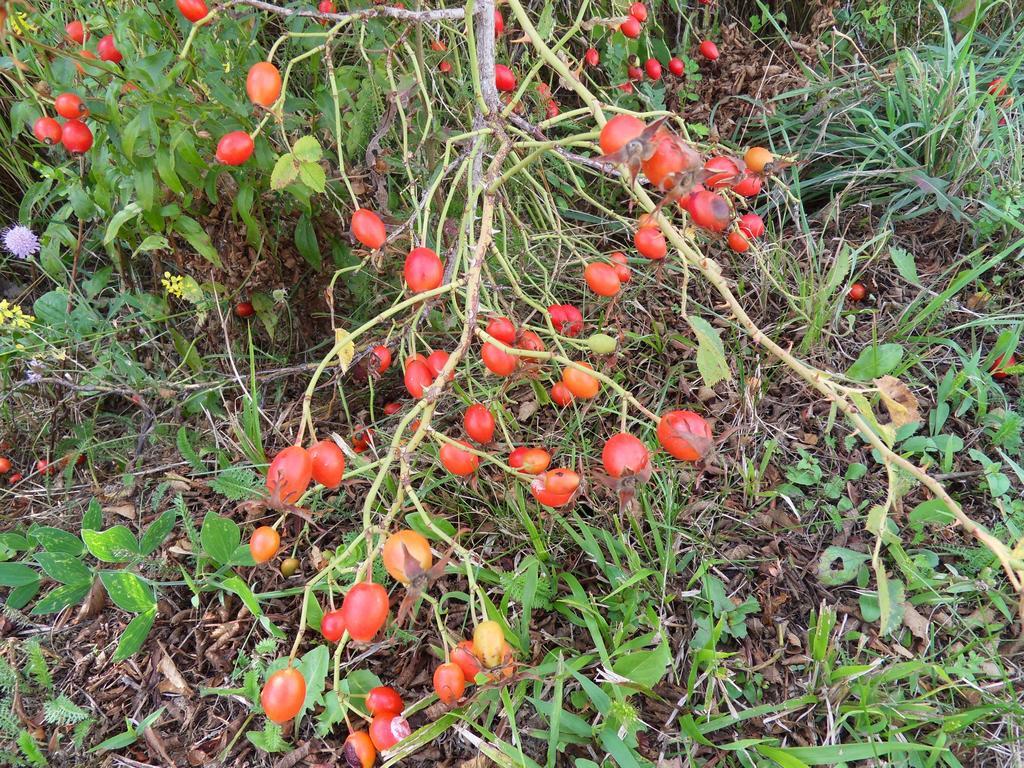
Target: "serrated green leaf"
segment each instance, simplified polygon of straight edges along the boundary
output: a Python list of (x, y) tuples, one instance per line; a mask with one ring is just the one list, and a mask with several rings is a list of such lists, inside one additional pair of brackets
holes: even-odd
[(318, 193), (324, 193), (326, 186), (326, 174), (323, 168), (319, 164), (310, 162), (303, 162), (299, 167), (299, 180), (306, 186)]
[(250, 469), (239, 467), (231, 467), (218, 474), (210, 484), (211, 489), (232, 501), (246, 500), (260, 498), (266, 495), (263, 479)]
[(180, 426), (176, 436), (176, 443), (178, 450), (181, 455), (189, 464), (194, 471), (198, 472), (202, 472), (206, 469), (199, 455), (192, 445), (189, 436), (189, 430), (184, 426)]
[(723, 345), (718, 331), (702, 318), (694, 315), (688, 315), (687, 319), (698, 340), (698, 346), (696, 358), (698, 369), (707, 386), (712, 387), (721, 381), (731, 379), (731, 373), (726, 359)]
[(282, 190), (295, 181), (298, 177), (299, 171), (299, 167), (292, 154), (284, 154), (277, 161), (271, 175), (270, 185), (273, 190)]
[(321, 146), (318, 140), (312, 136), (304, 136), (296, 141), (292, 148), (292, 155), (299, 161), (316, 163), (321, 159), (323, 154)]
[(919, 279), (916, 267), (916, 262), (913, 254), (902, 248), (896, 247), (892, 247), (889, 252), (890, 258), (900, 274), (905, 280), (913, 285), (919, 285)]

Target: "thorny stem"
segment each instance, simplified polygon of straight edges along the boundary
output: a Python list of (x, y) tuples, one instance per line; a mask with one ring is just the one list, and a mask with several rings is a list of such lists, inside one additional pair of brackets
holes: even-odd
[[(478, 233), (462, 277), (432, 291), (401, 301), (351, 333), (340, 336), (314, 373), (304, 395), (300, 442), (307, 425), (312, 429), (311, 402), (318, 380), (331, 360), (361, 334), (404, 309), (433, 296), (464, 291), (461, 338), (441, 372), (399, 424), (385, 454), (378, 460), (377, 472), (362, 506), (363, 529), (357, 538), (306, 584), (299, 631), (290, 654), (294, 660), (305, 628), (309, 595), (315, 584), (329, 577), (369, 535), (379, 534), (380, 543), (367, 549), (367, 558), (357, 572), (365, 574), (407, 495), (433, 532), (449, 543), (465, 564), (473, 587), (469, 553), (434, 526), (408, 478), (408, 458), (428, 433), (443, 443), (451, 440), (430, 428), (433, 411), (451, 375), (467, 353), (474, 335), (515, 356), (549, 361), (582, 370), (613, 389), (622, 399), (621, 421), (625, 424), (627, 403), (655, 422), (659, 417), (610, 377), (553, 352), (523, 350), (505, 345), (477, 327), (485, 256), (489, 251), (497, 255), (504, 272), (513, 279), (513, 292), (541, 313), (543, 306), (527, 297), (505, 258), (491, 241), (496, 192), (501, 184), (535, 159), (531, 154), (502, 176), (501, 168), (512, 146), (501, 125), (494, 122), (501, 109), (494, 81), (494, 0), (470, 0), (465, 9), (419, 12), (380, 7), (346, 14), (325, 14), (281, 8), (256, 0), (234, 0), (231, 4), (248, 5), (284, 15), (298, 15), (340, 21), (384, 15), (413, 22), (465, 17), (469, 40), (474, 90), (479, 105), (472, 129), (473, 147), (469, 154), (475, 169), (468, 177), (467, 213), (481, 206)], [(682, 258), (685, 266), (695, 266), (720, 295), (741, 327), (757, 343), (838, 408), (882, 458), (890, 473), (895, 466), (909, 474), (945, 503), (956, 521), (997, 556), (1012, 586), (1021, 594), (1024, 567), (1013, 552), (965, 513), (937, 479), (890, 448), (851, 399), (849, 390), (825, 372), (803, 363), (768, 337), (751, 319), (733, 293), (717, 262), (703, 254), (661, 213), (656, 222)], [(580, 97), (600, 128), (606, 121), (600, 102), (540, 37), (519, 0), (507, 2), (537, 55)], [(647, 212), (655, 208), (649, 195), (617, 170), (604, 168), (592, 159), (568, 152), (565, 147), (581, 141), (579, 135), (560, 141), (547, 141), (537, 128), (511, 114), (510, 120), (540, 140), (536, 148), (554, 151), (563, 162), (577, 164), (619, 179)], [(396, 459), (402, 464), (402, 478), (392, 504), (376, 529), (371, 518), (381, 489)], [(500, 140), (484, 180), (480, 164), (484, 153), (481, 145), (493, 134)], [(407, 440), (407, 429), (417, 417), (421, 422)], [(216, 11), (193, 27), (190, 40), (199, 26), (212, 18)], [(452, 258), (459, 264), (460, 248)], [(1024, 617), (1024, 596), (1020, 607)]]
[(340, 332), (335, 343), (318, 365), (314, 372), (303, 396), (302, 418), (296, 444), (301, 444), (306, 426), (310, 427), (311, 433), (315, 434), (311, 414), (311, 405), (312, 397), (320, 378), (330, 361), (344, 349), (353, 343), (355, 339), (384, 320), (415, 304), (456, 289), (461, 282), (457, 280), (434, 289), (417, 294), (388, 308), (350, 333)]
[[(895, 465), (915, 478), (935, 496), (943, 501), (959, 524), (998, 558), (1010, 583), (1020, 596), (1020, 615), (1024, 625), (1024, 567), (1005, 544), (966, 514), (961, 507), (948, 493), (942, 484), (923, 469), (892, 450), (872, 428), (856, 406), (843, 394), (839, 385), (829, 379), (829, 375), (802, 362), (770, 339), (747, 314), (731, 290), (717, 262), (699, 252), (663, 214), (659, 214), (656, 221), (665, 235), (687, 263), (697, 268), (719, 293), (748, 335), (846, 414), (856, 429), (879, 453), (887, 465)], [(533, 27), (518, 0), (509, 0), (509, 4), (534, 48), (574, 89), (580, 97), (593, 111), (599, 126), (606, 122), (596, 99), (583, 84), (571, 76), (566, 65), (554, 55)], [(643, 189), (624, 181), (624, 185), (631, 190), (648, 212), (654, 210), (654, 203)]]

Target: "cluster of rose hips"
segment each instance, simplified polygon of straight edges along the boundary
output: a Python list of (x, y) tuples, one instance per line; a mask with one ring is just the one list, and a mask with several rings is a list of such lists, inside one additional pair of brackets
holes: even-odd
[[(437, 666), (433, 676), (435, 692), (443, 703), (452, 707), (462, 699), (468, 685), (476, 683), (482, 673), (490, 682), (510, 676), (513, 670), (513, 654), (499, 623), (485, 620), (476, 626), (472, 641), (461, 640), (450, 652), (449, 660)], [(271, 463), (265, 483), (272, 499), (288, 504), (297, 502), (313, 480), (329, 488), (338, 488), (344, 473), (344, 458), (340, 450), (332, 441), (321, 441), (308, 450), (296, 445), (282, 450)], [(383, 586), (368, 580), (355, 583), (348, 589), (339, 608), (324, 612), (319, 629), (326, 642), (352, 641), (365, 644), (373, 641), (388, 620), (389, 594)], [(345, 755), (350, 765), (372, 766), (378, 751), (388, 750), (412, 732), (402, 713), (405, 706), (399, 694), (390, 687), (378, 687), (369, 692), (365, 706), (371, 717), (368, 732), (354, 730), (345, 741)], [(384, 568), (396, 581), (409, 588), (421, 589), (430, 584), (433, 556), (428, 540), (415, 530), (403, 529), (388, 536), (381, 553)], [(300, 670), (290, 665), (269, 675), (259, 697), (267, 717), (280, 725), (297, 716), (305, 700), (306, 682)], [(275, 529), (266, 525), (255, 530), (248, 544), (255, 563), (265, 563), (277, 553), (281, 540)], [(493, 436), (493, 419), (489, 436), (483, 434), (486, 424), (474, 425), (472, 413), (467, 414), (467, 430), (479, 438)]]
[[(8, 457), (0, 457), (0, 476), (4, 476), (11, 472), (12, 467), (12, 463)], [(7, 478), (7, 483), (10, 485), (14, 485), (21, 481), (23, 477), (21, 473), (13, 472)]]
[(628, 9), (629, 14), (627, 18), (619, 24), (618, 30), (628, 38), (634, 39), (638, 38), (641, 32), (643, 23), (648, 19), (648, 12), (644, 3), (640, 2), (633, 2)]
[[(73, 93), (63, 93), (55, 99), (54, 107), (57, 114), (66, 120), (62, 123), (53, 117), (43, 116), (37, 119), (33, 125), (33, 134), (37, 140), (51, 146), (61, 143), (70, 154), (84, 154), (92, 147), (94, 138), (91, 130), (84, 121), (90, 113), (82, 99)], [(83, 46), (80, 54), (83, 58), (96, 59), (97, 55), (83, 48), (89, 32), (81, 21), (76, 20), (66, 24), (66, 36), (69, 41), (79, 46)], [(109, 34), (100, 39), (97, 45), (97, 50), (100, 60), (115, 63), (122, 62), (123, 56), (117, 48), (113, 35)], [(76, 64), (80, 74), (85, 72), (80, 64)]]
[[(641, 68), (638, 59), (627, 67), (627, 80), (618, 87), (628, 93), (633, 90), (632, 82), (643, 80), (645, 74), (650, 80), (659, 81), (663, 74), (663, 66), (655, 57), (649, 57)], [(643, 2), (634, 2), (629, 8), (629, 16), (619, 24), (618, 29), (627, 38), (635, 39), (639, 37), (644, 23), (648, 17), (648, 10)], [(710, 61), (719, 59), (719, 51), (715, 43), (709, 40), (700, 42), (698, 49), (701, 56)], [(685, 70), (683, 59), (673, 56), (667, 64), (669, 70), (675, 77), (683, 77)], [(600, 54), (596, 48), (590, 46), (584, 55), (584, 63), (594, 69), (600, 64)]]
[[(610, 119), (600, 132), (599, 143), (606, 160), (625, 163), (635, 172), (641, 169), (654, 188), (667, 194), (669, 200), (676, 200), (697, 227), (714, 234), (727, 234), (727, 244), (736, 252), (746, 252), (751, 240), (761, 237), (765, 230), (762, 218), (753, 212), (734, 219), (732, 206), (721, 192), (728, 190), (742, 198), (753, 198), (761, 192), (764, 178), (771, 172), (775, 159), (770, 151), (762, 147), (749, 148), (742, 159), (717, 154), (704, 162), (698, 152), (663, 125), (654, 124), (649, 131), (645, 122), (631, 115), (621, 114)], [(661, 231), (644, 214), (634, 235), (634, 244), (639, 253), (652, 260), (662, 260), (667, 253), (667, 244)]]
[[(65, 456), (57, 461), (52, 462), (45, 459), (38, 459), (34, 468), (37, 473), (44, 476), (55, 475), (68, 465), (71, 460), (71, 456)], [(6, 479), (8, 485), (14, 486), (25, 478), (21, 472), (11, 472), (13, 466), (11, 460), (4, 456), (0, 456), (0, 476), (8, 475)], [(74, 463), (79, 466), (85, 463), (85, 454), (78, 454)], [(6, 442), (0, 449), (8, 448)]]
[(37, 140), (51, 146), (61, 143), (70, 154), (85, 154), (93, 145), (93, 133), (83, 120), (90, 114), (82, 98), (71, 92), (58, 95), (54, 103), (56, 113), (66, 121), (62, 124), (54, 118), (46, 116), (38, 118), (33, 125), (33, 133)]

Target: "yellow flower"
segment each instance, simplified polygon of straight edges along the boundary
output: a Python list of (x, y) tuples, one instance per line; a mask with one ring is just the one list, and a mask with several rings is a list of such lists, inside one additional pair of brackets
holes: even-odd
[(12, 305), (5, 299), (0, 301), (0, 327), (7, 326), (20, 330), (29, 330), (31, 323), (35, 321), (35, 317), (24, 313), (19, 306)]
[(184, 297), (184, 278), (179, 275), (173, 275), (169, 272), (165, 272), (161, 282), (167, 294), (182, 298)]

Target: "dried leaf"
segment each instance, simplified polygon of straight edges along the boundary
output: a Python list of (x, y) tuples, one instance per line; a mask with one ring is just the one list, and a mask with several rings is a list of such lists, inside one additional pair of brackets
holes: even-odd
[(105, 512), (113, 513), (126, 519), (131, 520), (135, 520), (137, 512), (135, 505), (131, 502), (124, 502), (117, 504), (109, 505), (103, 508)]
[(524, 401), (520, 404), (517, 415), (517, 421), (524, 422), (530, 419), (539, 409), (539, 401), (534, 397)]
[(157, 668), (166, 679), (157, 686), (161, 693), (171, 692), (183, 695), (190, 695), (190, 688), (182, 676), (171, 658), (164, 648), (160, 643), (160, 657)]
[(920, 421), (919, 405), (917, 399), (906, 385), (899, 379), (890, 375), (886, 375), (874, 380), (885, 406), (891, 417), (891, 424), (897, 428)]
[(929, 640), (929, 631), (930, 621), (923, 616), (908, 602), (904, 602), (903, 607), (903, 622), (913, 635), (922, 641), (927, 643)]
[(348, 337), (348, 332), (339, 328), (335, 330), (335, 341), (339, 366), (343, 372), (347, 371), (351, 363), (355, 353), (354, 343)]

